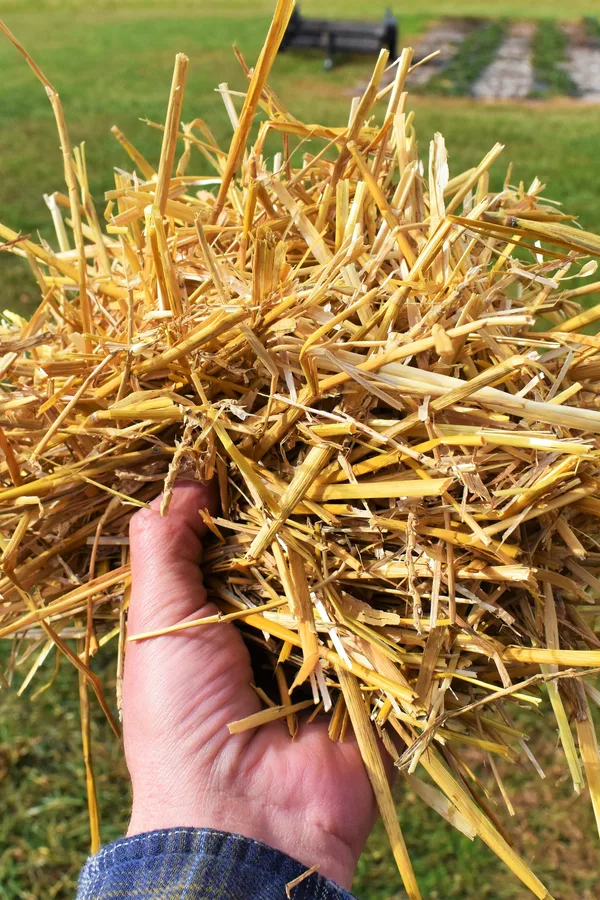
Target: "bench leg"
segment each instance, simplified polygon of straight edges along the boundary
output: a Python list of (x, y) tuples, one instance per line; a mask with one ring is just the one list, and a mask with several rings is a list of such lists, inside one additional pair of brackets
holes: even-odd
[(390, 53), (390, 60), (391, 62), (395, 61), (398, 55), (397, 51), (398, 35), (397, 25), (391, 24), (387, 27), (385, 41)]
[(327, 37), (327, 54), (324, 60), (324, 67), (327, 72), (332, 69), (334, 65), (335, 45), (335, 39), (334, 34), (330, 32)]
[(389, 39), (390, 61), (395, 61), (398, 55), (397, 50), (397, 34), (395, 30), (390, 34)]

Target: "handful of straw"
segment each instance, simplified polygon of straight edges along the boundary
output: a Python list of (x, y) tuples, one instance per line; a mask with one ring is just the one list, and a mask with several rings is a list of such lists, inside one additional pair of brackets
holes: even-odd
[[(342, 741), (350, 723), (356, 734), (408, 896), (420, 897), (382, 764), (381, 752), (390, 753), (416, 793), (463, 833), (482, 838), (539, 899), (551, 896), (496, 828), (460, 748), (478, 747), (504, 791), (494, 758), (522, 759), (539, 768), (510, 709), (539, 705), (545, 682), (574, 788), (587, 784), (600, 821), (600, 759), (589, 707), (600, 695), (585, 675), (599, 665), (600, 339), (581, 330), (599, 314), (581, 312), (575, 299), (600, 287), (573, 283), (594, 271), (600, 238), (582, 231), (544, 197), (542, 183), (491, 191), (488, 171), (503, 149), (497, 144), (477, 167), (450, 179), (444, 139), (437, 133), (422, 164), (404, 89), (413, 53), (404, 49), (389, 88), (379, 86), (389, 60), (382, 51), (364, 94), (353, 103), (347, 127), (303, 124), (285, 109), (266, 81), (294, 3), (280, 0), (263, 50), (249, 80), (241, 111), (225, 84), (220, 87), (234, 132), (229, 151), (219, 147), (205, 122), (179, 125), (188, 59), (177, 56), (158, 170), (113, 128), (130, 160), (131, 174), (117, 172), (102, 223), (90, 198), (83, 147), (70, 148), (59, 95), (5, 26), (1, 26), (45, 86), (57, 120), (68, 192), (48, 196), (58, 250), (0, 225), (1, 248), (28, 260), (43, 298), (29, 321), (6, 312), (1, 335), (0, 465), (1, 637), (16, 641), (32, 681), (49, 655), (62, 653), (80, 672), (82, 722), (94, 847), (99, 837), (89, 745), (89, 686), (119, 732), (91, 662), (98, 647), (115, 642), (120, 672), (127, 641), (152, 637), (126, 634), (129, 517), (164, 489), (163, 514), (178, 475), (218, 480), (221, 510), (206, 522), (214, 538), (205, 557), (207, 586), (224, 619), (234, 618), (274, 663), (281, 696), (259, 715), (230, 725), (233, 732), (286, 716), (293, 736), (299, 706), (330, 717), (330, 739)], [(189, 173), (197, 149), (214, 171), (209, 179)], [(261, 120), (253, 145), (250, 131), (259, 110)], [(267, 137), (281, 149), (267, 157)]]

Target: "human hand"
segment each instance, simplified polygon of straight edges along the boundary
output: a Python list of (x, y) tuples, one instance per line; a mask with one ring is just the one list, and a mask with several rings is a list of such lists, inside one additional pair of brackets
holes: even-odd
[[(209, 827), (258, 839), (309, 866), (319, 863), (319, 873), (350, 889), (357, 861), (376, 816), (374, 797), (353, 735), (342, 744), (330, 741), (325, 720), (302, 725), (294, 742), (282, 720), (231, 736), (226, 724), (258, 711), (262, 706), (251, 685), (253, 678), (248, 651), (236, 627), (229, 623), (203, 626), (127, 645), (123, 698), (123, 724), (125, 751), (133, 786), (133, 809), (128, 835), (177, 826)], [(134, 516), (130, 524), (132, 585), (128, 624), (129, 634), (155, 630), (216, 612), (214, 605), (208, 603), (199, 567), (206, 528), (197, 510), (217, 505), (211, 486), (183, 482), (176, 485), (167, 517), (159, 515), (160, 498)]]

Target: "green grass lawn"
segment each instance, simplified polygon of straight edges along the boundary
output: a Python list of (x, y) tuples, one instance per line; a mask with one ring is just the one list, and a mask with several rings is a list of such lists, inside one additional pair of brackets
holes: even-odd
[[(561, 0), (541, 0), (537, 4), (520, 0), (494, 0), (493, 4), (488, 0), (430, 0), (422, 6), (428, 16), (459, 15), (533, 17), (557, 17), (574, 19), (598, 13), (597, 0), (573, 0), (567, 5)], [(144, 16), (151, 11), (170, 17), (177, 13), (194, 18), (210, 15), (216, 6), (206, 0), (175, 0), (167, 5), (163, 0), (145, 0), (142, 6), (137, 0), (98, 0), (92, 5), (83, 0), (37, 0), (35, 7), (37, 12), (55, 16), (62, 12), (69, 13), (73, 11), (79, 13), (86, 9), (89, 16), (138, 17), (142, 8)], [(301, 0), (301, 8), (306, 14), (354, 16), (360, 18), (372, 17), (379, 14), (379, 9), (363, 0), (329, 0), (326, 6), (319, 0)], [(253, 15), (271, 15), (275, 0), (256, 0), (250, 5), (247, 0), (230, 0), (223, 8), (220, 15), (238, 19), (241, 15), (249, 18)], [(33, 5), (31, 0), (4, 0), (2, 7), (5, 12), (20, 11)], [(398, 12), (408, 4), (388, 4)], [(386, 4), (381, 3), (382, 16)]]
[[(64, 663), (53, 686), (32, 702), (29, 695), (52, 677), (54, 662), (47, 660), (31, 690), (22, 697), (0, 689), (0, 795), (3, 804), (0, 819), (0, 900), (72, 900), (77, 876), (88, 850), (87, 811), (78, 717), (77, 675)], [(559, 900), (594, 900), (597, 896), (600, 849), (587, 793), (578, 798), (573, 794), (551, 718), (528, 715), (520, 725), (532, 735), (530, 745), (548, 775), (543, 783), (524, 762), (517, 766), (498, 763), (518, 814), (514, 820), (508, 816), (490, 775), (477, 755), (462, 754), (491, 791), (491, 805), (514, 839), (515, 846)], [(396, 786), (398, 811), (424, 900), (524, 900), (530, 895), (480, 841), (472, 842), (455, 831), (405, 788), (401, 779)], [(100, 799), (103, 842), (121, 835), (126, 827), (129, 802), (129, 785), (120, 747), (99, 709), (94, 705), (93, 744)], [(361, 859), (354, 889), (359, 900), (405, 900), (381, 823), (376, 828)], [(94, 665), (105, 681), (108, 698), (114, 697), (114, 657), (106, 648)], [(6, 660), (8, 648), (5, 643), (0, 649), (0, 661)]]
[[(230, 46), (235, 40), (250, 63), (256, 58), (272, 10), (271, 0), (231, 0), (223, 13), (207, 1), (105, 0), (92, 4), (67, 0), (4, 0), (2, 15), (32, 53), (62, 96), (73, 142), (85, 140), (92, 192), (102, 210), (103, 191), (112, 186), (112, 167), (129, 163), (108, 129), (116, 122), (148, 158), (157, 159), (161, 135), (139, 121), (140, 117), (163, 121), (175, 52), (184, 51), (192, 58), (183, 116), (205, 118), (223, 145), (230, 139), (230, 126), (215, 85), (222, 80), (241, 90), (244, 84)], [(74, 880), (85, 855), (87, 843), (85, 799), (79, 740), (76, 679), (65, 669), (54, 686), (32, 703), (0, 688), (0, 900), (73, 896)], [(498, 139), (506, 144), (504, 159), (493, 174), (499, 185), (510, 161), (515, 161), (514, 180), (530, 181), (537, 174), (548, 186), (548, 195), (563, 202), (588, 229), (600, 229), (599, 109), (570, 103), (477, 105), (471, 101), (419, 97), (412, 100), (423, 150), (437, 130), (446, 135), (453, 174), (476, 163)], [(521, 768), (505, 773), (518, 809), (518, 820), (506, 824), (515, 835), (515, 844), (560, 900), (594, 900), (600, 861), (592, 816), (585, 797), (574, 802), (552, 729), (533, 741), (548, 770), (548, 778), (541, 784)], [(53, 241), (42, 193), (63, 189), (60, 154), (50, 107), (41, 86), (8, 42), (0, 42), (0, 222)], [(399, 810), (424, 897), (469, 900), (520, 900), (528, 895), (483, 846), (460, 837), (398, 784)], [(283, 56), (277, 60), (271, 85), (300, 119), (343, 125), (352, 95), (369, 72), (369, 61), (350, 61), (325, 75), (320, 57)], [(127, 816), (126, 775), (119, 748), (98, 713), (93, 722), (105, 841), (122, 832)], [(393, 900), (402, 896), (381, 829), (374, 833), (361, 864), (355, 888), (361, 900)], [(22, 263), (0, 253), (0, 307), (29, 311), (36, 290)], [(484, 14), (490, 10), (489, 0), (431, 0), (423, 13), (400, 15), (401, 32), (408, 42), (433, 16), (450, 13)], [(493, 5), (493, 15), (580, 16), (597, 12), (597, 0), (574, 0), (566, 10), (555, 0), (535, 5), (501, 0)], [(384, 10), (362, 0), (331, 0), (327, 12), (378, 18)], [(305, 12), (323, 11), (323, 4), (308, 0), (301, 5)], [(48, 664), (38, 678), (38, 687), (51, 675)], [(496, 790), (490, 787), (500, 815), (506, 821)], [(108, 654), (98, 667), (112, 671)], [(198, 155), (195, 170), (205, 171)]]
[[(112, 168), (130, 162), (109, 132), (116, 122), (147, 156), (157, 159), (161, 134), (139, 121), (144, 117), (160, 122), (164, 117), (174, 55), (181, 50), (192, 58), (183, 113), (186, 120), (199, 116), (207, 120), (219, 141), (227, 146), (231, 131), (221, 99), (214, 89), (221, 80), (240, 90), (245, 86), (230, 45), (235, 41), (250, 62), (255, 59), (269, 21), (267, 0), (251, 8), (237, 0), (219, 18), (205, 1), (192, 9), (182, 0), (166, 5), (128, 0), (119, 4), (104, 0), (92, 7), (77, 0), (43, 0), (34, 6), (31, 0), (7, 1), (2, 14), (60, 92), (66, 112), (72, 143), (85, 140), (92, 193), (101, 209), (103, 192), (112, 186)], [(424, 147), (437, 129), (447, 137), (453, 174), (476, 163), (498, 138), (506, 143), (504, 162), (495, 169), (499, 181), (511, 160), (516, 163), (515, 176), (528, 181), (537, 173), (549, 186), (549, 194), (580, 215), (584, 228), (600, 228), (600, 216), (595, 199), (600, 189), (600, 174), (596, 162), (600, 133), (600, 119), (594, 107), (533, 105), (476, 105), (471, 101), (448, 101), (418, 97), (411, 101), (418, 113), (417, 126)], [(8, 42), (0, 40), (0, 221), (18, 230), (54, 240), (42, 194), (63, 188), (61, 159), (50, 106), (41, 85)], [(305, 57), (290, 53), (277, 59), (271, 84), (300, 119), (344, 124), (352, 95), (369, 74), (370, 60), (350, 60), (325, 75), (320, 54)], [(4, 253), (0, 257), (0, 305), (25, 311), (37, 291), (25, 265)], [(428, 23), (426, 15), (400, 15), (401, 32), (406, 43)], [(471, 1), (449, 4), (439, 0), (427, 6), (428, 13), (476, 11)], [(532, 14), (529, 6), (504, 3), (493, 11)], [(363, 1), (352, 0), (348, 13), (374, 15)], [(592, 12), (594, 3), (576, 2), (568, 12)], [(536, 13), (549, 12), (559, 4), (547, 3), (536, 5)], [(202, 157), (194, 158), (197, 172), (205, 171)]]

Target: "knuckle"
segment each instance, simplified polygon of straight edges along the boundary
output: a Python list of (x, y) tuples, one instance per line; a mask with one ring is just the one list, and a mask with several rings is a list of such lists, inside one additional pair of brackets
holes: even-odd
[(157, 516), (154, 510), (148, 509), (139, 509), (133, 516), (130, 521), (129, 528), (129, 533), (131, 541), (138, 542), (150, 537), (155, 528), (155, 523)]

